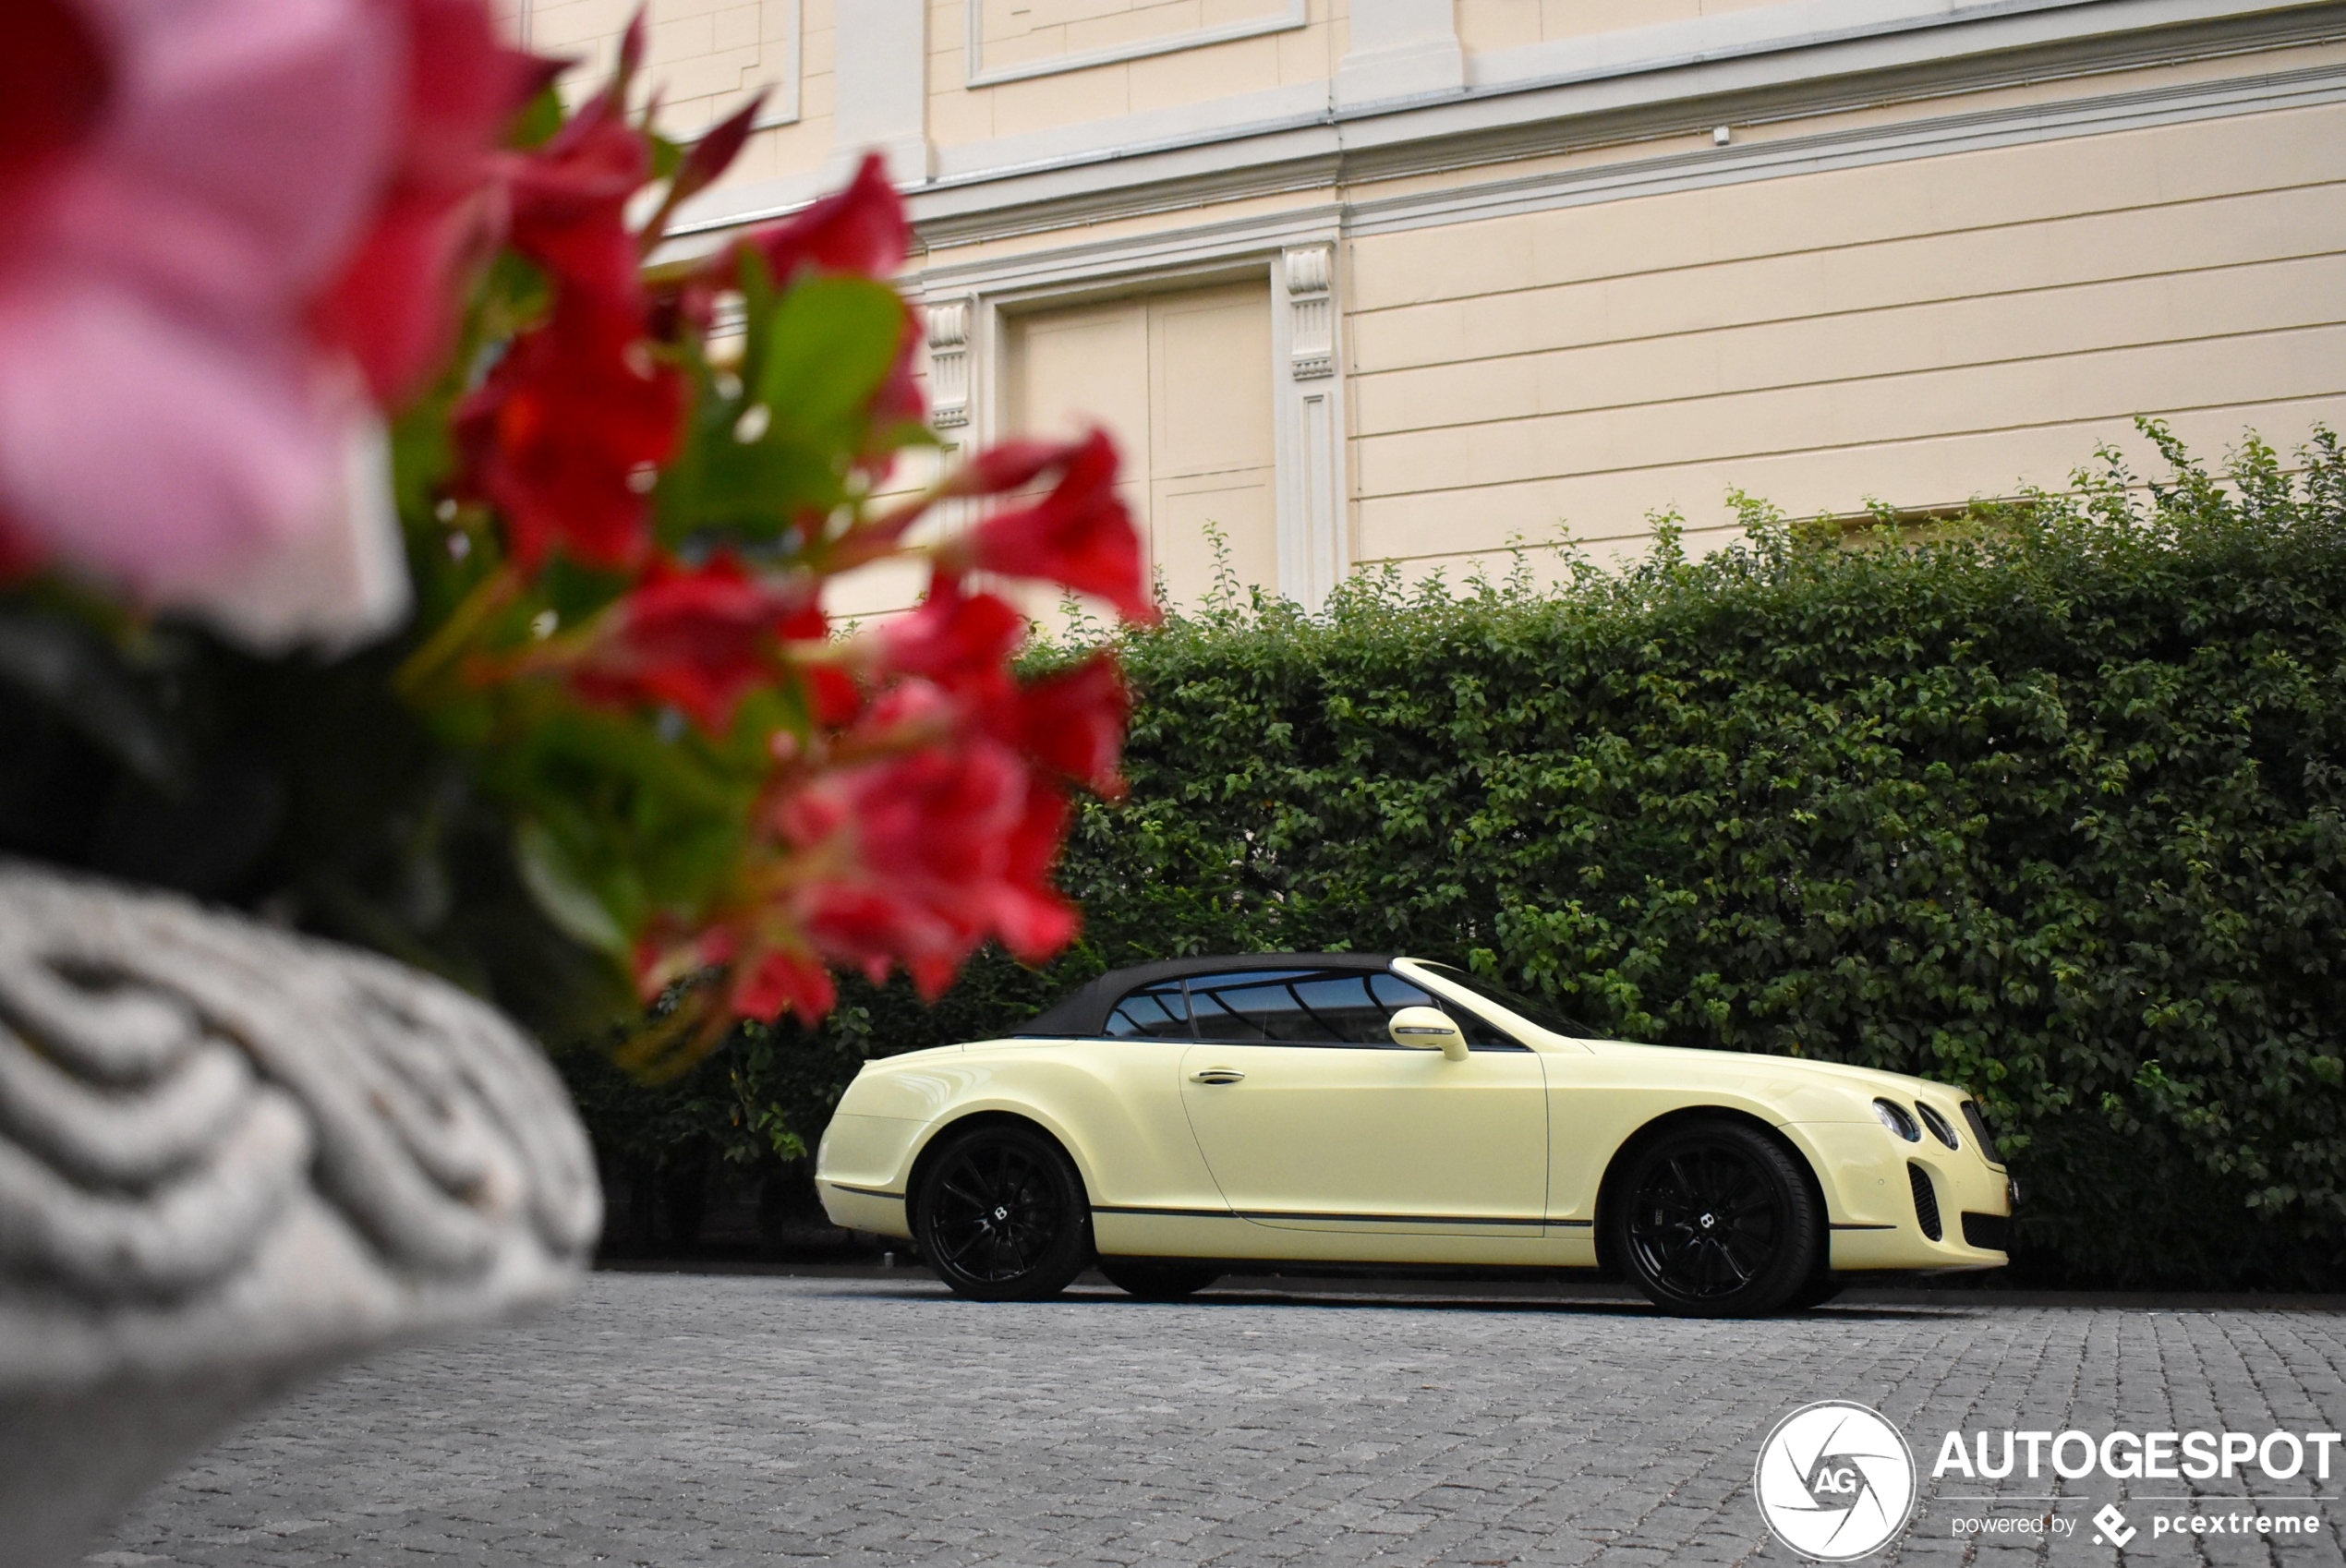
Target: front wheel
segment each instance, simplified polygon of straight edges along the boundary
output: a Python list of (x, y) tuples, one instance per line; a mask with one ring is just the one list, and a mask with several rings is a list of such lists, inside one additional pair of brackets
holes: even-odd
[(1058, 1295), (1076, 1277), (1091, 1258), (1088, 1203), (1079, 1176), (1057, 1143), (1036, 1131), (1014, 1125), (984, 1126), (955, 1138), (924, 1173), (916, 1197), (914, 1227), (924, 1257), (953, 1292), (984, 1300), (1038, 1300)]
[(1786, 1304), (1787, 1310), (1805, 1311), (1822, 1305), (1839, 1297), (1846, 1284), (1827, 1270), (1820, 1269), (1791, 1296)]
[(1817, 1273), (1824, 1241), (1820, 1209), (1793, 1155), (1758, 1129), (1724, 1120), (1697, 1122), (1671, 1129), (1634, 1153), (1608, 1220), (1610, 1247), (1632, 1281), (1655, 1305), (1676, 1315), (1715, 1317), (1764, 1315), (1783, 1309)]

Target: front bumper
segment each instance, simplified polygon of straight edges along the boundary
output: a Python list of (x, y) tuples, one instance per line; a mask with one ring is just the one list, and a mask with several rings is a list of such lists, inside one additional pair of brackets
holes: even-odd
[(1792, 1126), (1783, 1129), (1808, 1152), (1821, 1178), (1831, 1224), (1831, 1263), (1835, 1272), (1977, 1270), (2005, 1266), (2014, 1189), (2003, 1171), (1990, 1165), (1969, 1141), (1953, 1151), (1927, 1137), (1920, 1144), (1906, 1143), (1874, 1124), (1819, 1123)]

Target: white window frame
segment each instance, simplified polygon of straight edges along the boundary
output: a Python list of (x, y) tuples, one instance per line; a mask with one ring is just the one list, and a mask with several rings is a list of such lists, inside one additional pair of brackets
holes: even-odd
[(983, 63), (983, 6), (980, 0), (965, 0), (965, 87), (976, 88), (1072, 71), (1299, 29), (1308, 25), (1308, 0), (1288, 0), (1284, 11), (1215, 27), (1203, 27), (1128, 43), (989, 69)]

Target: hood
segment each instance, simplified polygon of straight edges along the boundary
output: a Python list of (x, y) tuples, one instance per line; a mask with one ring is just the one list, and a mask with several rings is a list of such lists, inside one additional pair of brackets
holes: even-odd
[(1831, 1061), (1773, 1054), (1653, 1045), (1616, 1041), (1583, 1041), (1588, 1049), (1604, 1055), (1672, 1061), (1676, 1066), (1690, 1067), (1700, 1062), (1703, 1070), (1720, 1079), (1737, 1080), (1763, 1077), (1781, 1083), (1788, 1075), (1811, 1083), (1843, 1089), (1869, 1098), (1879, 1095), (1910, 1101), (1922, 1094), (1956, 1101), (1970, 1097), (1966, 1092), (1954, 1086), (1917, 1077)]

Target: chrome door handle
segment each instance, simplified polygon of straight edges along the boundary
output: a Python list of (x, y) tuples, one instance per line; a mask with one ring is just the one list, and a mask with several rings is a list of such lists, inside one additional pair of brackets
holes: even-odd
[(1242, 1071), (1222, 1067), (1202, 1069), (1191, 1075), (1191, 1081), (1201, 1084), (1229, 1084), (1242, 1080), (1245, 1075)]

